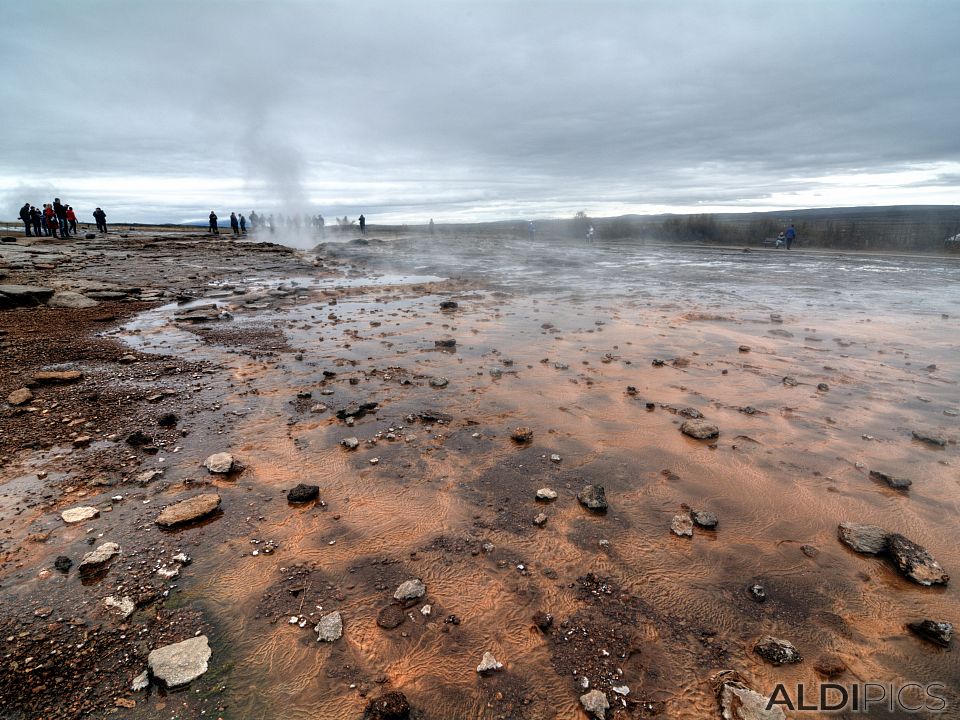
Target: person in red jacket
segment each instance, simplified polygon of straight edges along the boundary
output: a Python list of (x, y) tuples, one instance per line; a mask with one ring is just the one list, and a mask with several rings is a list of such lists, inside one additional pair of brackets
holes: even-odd
[(52, 204), (48, 203), (44, 205), (44, 210), (43, 212), (47, 227), (48, 234), (52, 234), (53, 238), (58, 238), (58, 222)]
[(68, 222), (69, 228), (70, 233), (76, 235), (77, 233), (77, 219), (74, 211), (72, 206), (67, 206), (66, 213), (66, 218)]

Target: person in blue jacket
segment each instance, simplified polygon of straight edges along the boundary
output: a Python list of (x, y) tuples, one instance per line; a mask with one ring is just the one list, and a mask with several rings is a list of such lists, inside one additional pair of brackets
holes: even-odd
[(789, 250), (792, 244), (796, 237), (796, 232), (793, 224), (791, 224), (785, 232), (786, 245), (786, 249)]

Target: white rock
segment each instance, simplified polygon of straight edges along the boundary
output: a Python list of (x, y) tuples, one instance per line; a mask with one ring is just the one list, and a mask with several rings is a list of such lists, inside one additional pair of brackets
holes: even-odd
[(432, 611), (432, 606), (429, 604), (425, 604), (420, 610), (421, 614), (426, 617), (430, 615)]
[(211, 455), (205, 460), (204, 465), (210, 473), (225, 474), (230, 472), (234, 468), (235, 461), (232, 455), (226, 452), (222, 452)]
[(78, 566), (78, 570), (81, 574), (86, 571), (91, 571), (107, 562), (116, 555), (120, 553), (120, 547), (117, 543), (107, 542), (99, 546), (92, 552), (85, 554)]
[(599, 720), (605, 720), (605, 711), (610, 707), (607, 699), (604, 693), (595, 689), (579, 697), (580, 702), (586, 712)]
[(403, 602), (420, 599), (425, 595), (426, 589), (424, 583), (419, 578), (406, 581), (399, 586), (394, 594), (394, 599)]
[(537, 490), (536, 495), (536, 499), (541, 500), (552, 500), (556, 499), (558, 495), (555, 491), (550, 488), (543, 487)]
[(488, 651), (484, 653), (481, 662), (477, 667), (477, 673), (484, 673), (496, 671), (503, 667), (502, 663), (498, 662), (492, 653)]
[(343, 628), (341, 612), (337, 611), (326, 615), (320, 618), (315, 628), (318, 636), (318, 641), (332, 642), (338, 639), (342, 636)]
[(149, 686), (149, 670), (145, 670), (134, 678), (131, 684), (131, 690), (136, 691), (143, 690)]
[(171, 580), (179, 577), (179, 566), (173, 566), (169, 567), (161, 567), (156, 570), (156, 574), (163, 580)]
[(612, 687), (612, 691), (620, 695), (625, 696), (629, 694), (630, 690), (629, 686), (624, 685), (620, 686), (616, 686)]
[(70, 524), (82, 522), (99, 516), (99, 511), (96, 507), (82, 506), (65, 510), (61, 513), (61, 517), (64, 522)]
[(113, 596), (109, 596), (104, 599), (104, 604), (109, 608), (117, 610), (121, 616), (125, 619), (132, 615), (135, 610), (134, 602), (127, 596), (118, 599)]
[(179, 687), (185, 685), (205, 673), (212, 653), (205, 634), (179, 642), (158, 648), (150, 652), (148, 659), (148, 666), (152, 676), (170, 688)]

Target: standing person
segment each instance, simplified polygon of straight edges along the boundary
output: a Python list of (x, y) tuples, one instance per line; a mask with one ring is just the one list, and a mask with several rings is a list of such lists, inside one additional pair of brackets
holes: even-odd
[(435, 228), (434, 220), (431, 218), (429, 222), (429, 232), (432, 236), (434, 234)]
[(240, 233), (239, 226), (239, 222), (235, 212), (231, 212), (230, 217), (230, 223), (233, 235), (238, 237)]
[(58, 238), (58, 234), (57, 230), (59, 225), (54, 208), (52, 204), (45, 204), (44, 215), (44, 219), (46, 223), (47, 235), (51, 235), (55, 238)]
[(790, 224), (785, 233), (786, 245), (786, 249), (790, 250), (792, 244), (796, 237), (796, 232), (793, 224)]
[(318, 225), (321, 237), (325, 236), (325, 220), (322, 214), (318, 214)]
[(209, 230), (210, 234), (218, 235), (219, 233), (217, 221), (218, 220), (217, 216), (212, 209), (209, 215)]
[(42, 212), (34, 206), (30, 206), (30, 216), (34, 231), (35, 236), (40, 237), (42, 233)]
[(77, 218), (72, 206), (67, 206), (66, 211), (66, 218), (69, 224), (69, 229), (71, 234), (76, 235), (77, 233)]
[(250, 220), (251, 232), (256, 232), (259, 223), (261, 218), (257, 214), (255, 211), (251, 211), (250, 216)]
[(246, 219), (242, 213), (239, 216), (239, 222), (241, 233), (245, 236), (247, 232), (246, 227)]
[(60, 231), (61, 238), (65, 238), (67, 235), (67, 229), (66, 206), (62, 204), (59, 198), (54, 198), (53, 208)]
[(359, 226), (361, 234), (366, 234), (366, 218), (362, 213), (359, 217)]
[(100, 207), (97, 207), (93, 214), (93, 216), (96, 222), (98, 232), (105, 234), (107, 233), (106, 214)]
[(29, 203), (25, 203), (23, 207), (20, 209), (19, 216), (24, 223), (25, 229), (25, 237), (32, 237), (31, 229), (32, 223), (31, 212)]

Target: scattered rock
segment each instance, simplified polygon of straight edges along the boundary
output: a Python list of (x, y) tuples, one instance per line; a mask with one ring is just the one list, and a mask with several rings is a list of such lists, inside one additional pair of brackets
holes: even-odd
[(743, 683), (742, 679), (736, 671), (725, 670), (718, 673), (711, 678), (721, 708), (723, 720), (786, 720), (785, 713), (778, 704), (767, 710), (768, 698), (751, 689)]
[(148, 654), (148, 668), (153, 677), (168, 688), (180, 687), (203, 675), (208, 670), (208, 662), (212, 654), (206, 635), (201, 635), (180, 642), (158, 648)]
[(303, 484), (301, 483), (290, 490), (287, 495), (288, 502), (296, 504), (306, 503), (319, 498), (319, 486)]
[(61, 517), (64, 522), (70, 524), (81, 522), (98, 517), (100, 513), (97, 508), (88, 506), (82, 506), (65, 510), (61, 513)]
[(434, 343), (435, 347), (442, 348), (452, 348), (456, 347), (457, 343), (456, 339), (449, 336), (438, 339), (436, 339)]
[(320, 618), (314, 629), (317, 633), (318, 637), (318, 642), (334, 642), (342, 636), (343, 629), (342, 617), (340, 611), (335, 611)]
[(525, 444), (531, 442), (533, 438), (533, 430), (527, 427), (522, 426), (514, 429), (511, 434), (511, 439), (518, 444)]
[(163, 427), (175, 427), (179, 421), (179, 417), (175, 413), (169, 412), (160, 416), (157, 422), (158, 426)]
[(887, 538), (887, 550), (902, 573), (908, 578), (921, 585), (947, 584), (949, 577), (937, 561), (928, 553), (926, 549), (899, 534), (890, 534)]
[(390, 604), (379, 611), (377, 617), (376, 622), (379, 627), (386, 629), (394, 629), (403, 623), (406, 617), (404, 610), (398, 604)]
[(132, 599), (126, 596), (118, 599), (113, 596), (107, 596), (104, 601), (105, 606), (116, 611), (125, 619), (129, 618), (135, 610), (135, 605)]
[(697, 409), (692, 407), (684, 407), (677, 411), (678, 415), (692, 419), (701, 419), (705, 416)]
[(411, 706), (402, 692), (392, 691), (370, 701), (364, 711), (363, 720), (410, 720)]
[(826, 383), (818, 383), (817, 388), (818, 391), (823, 392), (828, 392), (830, 388), (828, 384)]
[(911, 480), (904, 478), (897, 478), (881, 471), (871, 470), (868, 475), (873, 479), (884, 482), (893, 489), (902, 490), (908, 489), (912, 484)]
[(36, 306), (46, 302), (54, 293), (54, 289), (38, 286), (5, 284), (0, 286), (0, 309)]
[(791, 664), (802, 662), (803, 658), (797, 649), (788, 641), (770, 636), (764, 636), (754, 646), (754, 651), (764, 659), (774, 665)]
[(378, 409), (379, 403), (370, 401), (372, 402), (352, 403), (336, 412), (336, 418), (346, 421), (351, 418), (355, 420), (364, 417), (367, 413), (372, 412)]
[(221, 501), (219, 494), (213, 493), (205, 493), (178, 502), (164, 509), (156, 519), (156, 523), (163, 527), (172, 527), (177, 525), (194, 521), (209, 515), (218, 509)]
[(79, 371), (43, 371), (34, 374), (32, 380), (31, 385), (47, 385), (68, 384), (80, 381), (83, 377), (83, 373)]
[(445, 388), (450, 383), (446, 377), (434, 377), (429, 380), (429, 386), (436, 388)]
[(887, 549), (887, 532), (878, 526), (846, 522), (842, 522), (838, 527), (838, 534), (841, 541), (856, 552), (868, 554), (879, 554)]
[(953, 627), (951, 623), (942, 621), (935, 621), (927, 619), (922, 621), (908, 623), (909, 629), (921, 637), (937, 644), (946, 647), (951, 643)]
[(73, 564), (73, 561), (69, 557), (61, 555), (56, 558), (54, 564), (55, 569), (63, 573), (68, 573)]
[(792, 377), (788, 376), (782, 377), (782, 384), (788, 387), (794, 387), (799, 385), (798, 381)]
[(63, 290), (55, 292), (53, 296), (47, 301), (47, 307), (62, 308), (81, 309), (94, 307), (98, 305), (98, 301), (76, 292)]
[(605, 495), (604, 487), (601, 485), (586, 485), (577, 495), (578, 501), (586, 508), (596, 513), (603, 513), (607, 511), (608, 505)]
[(120, 553), (120, 546), (116, 543), (110, 542), (106, 542), (97, 547), (94, 551), (85, 554), (78, 566), (78, 570), (81, 574), (92, 573), (98, 570), (115, 556)]
[(398, 587), (393, 596), (395, 600), (406, 603), (420, 599), (425, 595), (426, 589), (424, 583), (418, 577), (404, 582)]
[(231, 472), (234, 468), (235, 460), (231, 454), (226, 452), (222, 452), (208, 456), (204, 462), (204, 466), (210, 473), (219, 474), (226, 474)]
[(739, 352), (744, 353), (748, 353), (751, 351), (751, 347), (743, 344), (738, 347)]
[(491, 652), (488, 651), (484, 653), (480, 663), (477, 667), (477, 673), (483, 674), (493, 672), (499, 670), (504, 666), (499, 662), (497, 660)]
[(691, 517), (694, 523), (698, 526), (707, 529), (715, 529), (718, 524), (718, 518), (713, 512), (707, 511), (699, 511), (693, 510), (691, 513)]
[(681, 537), (693, 537), (693, 520), (687, 512), (683, 514), (679, 514), (674, 516), (671, 522), (670, 528), (673, 533)]
[(606, 711), (610, 706), (605, 694), (599, 690), (594, 689), (585, 694), (581, 695), (579, 699), (584, 711), (589, 715), (600, 720), (604, 720)]
[(946, 446), (947, 442), (946, 438), (923, 431), (914, 430), (912, 433), (913, 438), (919, 441), (941, 447)]
[(558, 495), (555, 491), (550, 488), (545, 487), (537, 490), (536, 495), (536, 499), (542, 501), (551, 501), (556, 499)]
[(145, 486), (157, 478), (162, 476), (165, 471), (161, 469), (154, 469), (150, 470), (147, 470), (137, 474), (133, 478), (134, 482), (135, 482), (142, 487)]
[(349, 450), (354, 450), (358, 448), (360, 443), (357, 437), (348, 437), (340, 441), (340, 445), (344, 447)]
[(450, 300), (444, 300), (446, 301), (441, 301), (439, 306), (441, 310), (454, 310), (458, 308), (458, 303), (454, 301)]
[(144, 670), (131, 681), (131, 690), (138, 691), (145, 689), (149, 686), (149, 670)]
[(814, 558), (818, 555), (820, 551), (814, 546), (807, 544), (803, 544), (800, 548), (804, 555), (810, 558)]
[(547, 523), (548, 517), (546, 514), (541, 512), (534, 517), (533, 522), (536, 526), (541, 527)]
[(12, 392), (8, 395), (7, 400), (8, 403), (14, 406), (19, 406), (28, 403), (34, 399), (34, 396), (30, 389), (23, 387)]
[(710, 439), (718, 437), (719, 433), (719, 428), (715, 425), (703, 420), (694, 420), (687, 420), (681, 425), (680, 429), (682, 433), (696, 439)]
[(847, 669), (845, 663), (837, 656), (828, 654), (820, 657), (814, 665), (814, 670), (821, 675), (828, 678), (836, 677), (844, 673)]

